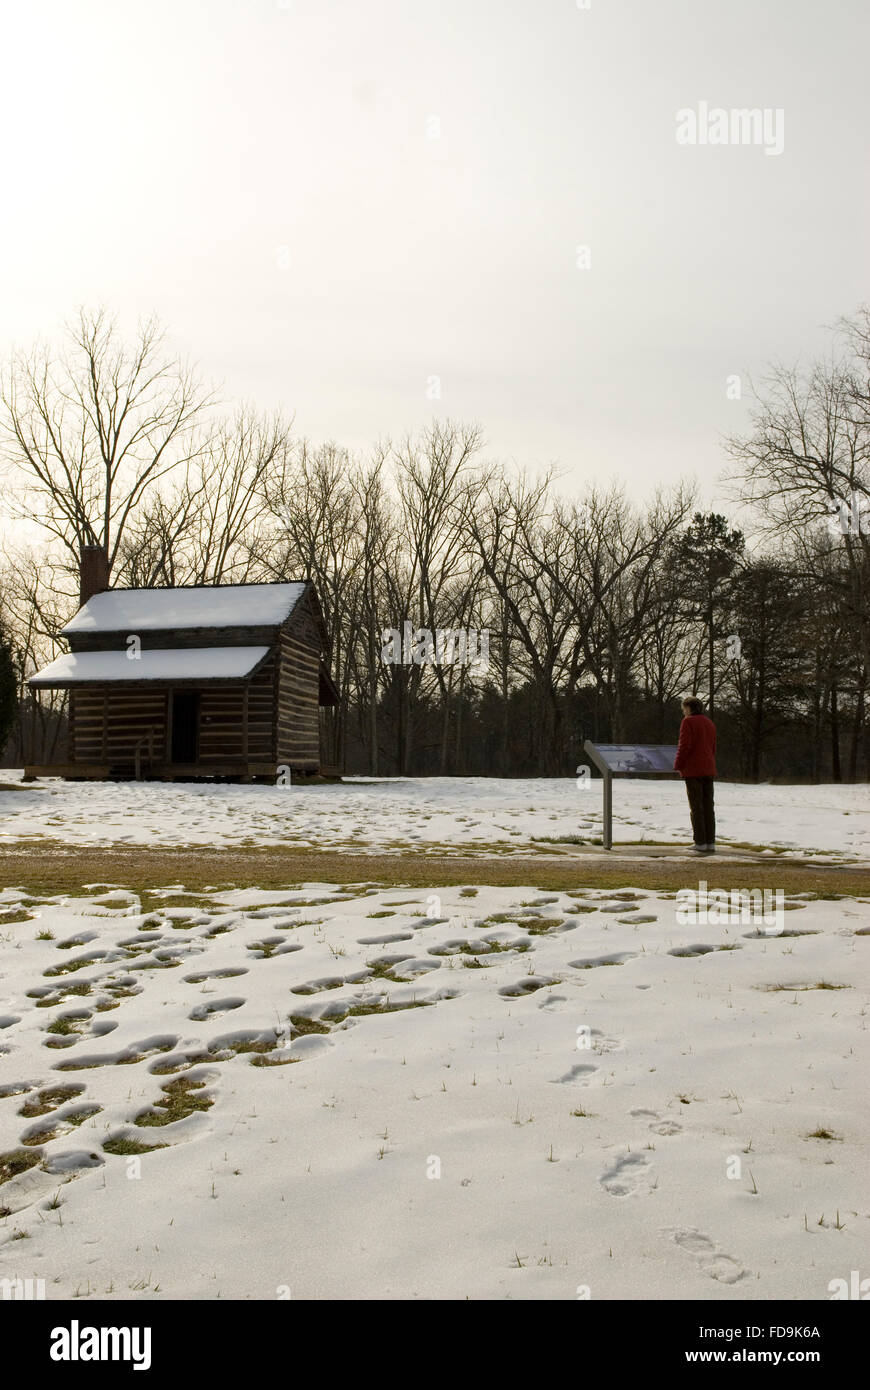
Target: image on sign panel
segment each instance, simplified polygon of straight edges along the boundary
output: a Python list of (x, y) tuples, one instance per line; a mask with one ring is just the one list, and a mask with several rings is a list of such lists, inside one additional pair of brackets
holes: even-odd
[(677, 746), (645, 745), (595, 745), (597, 751), (609, 769), (615, 773), (640, 775), (646, 773), (672, 773)]

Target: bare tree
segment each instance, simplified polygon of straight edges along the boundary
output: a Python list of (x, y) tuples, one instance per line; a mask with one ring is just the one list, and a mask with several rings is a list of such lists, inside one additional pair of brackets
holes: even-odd
[(45, 554), (32, 548), (5, 551), (0, 577), (4, 624), (10, 641), (18, 688), (18, 723), (11, 740), (11, 747), (15, 757), (25, 764), (48, 763), (53, 760), (65, 727), (68, 692), (64, 690), (32, 691), (27, 684), (29, 676), (62, 652), (63, 645), (58, 635), (68, 614), (68, 599), (52, 583), (52, 568)]
[[(415, 437), (407, 436), (393, 458), (399, 502), (398, 525), (406, 542), (409, 561), (401, 584), (396, 569), (392, 587), (393, 613), (400, 628), (405, 619), (434, 633), (440, 628), (461, 629), (467, 627), (475, 590), (467, 532), (462, 523), (467, 469), (483, 443), (479, 426), (435, 420)], [(428, 670), (420, 666), (393, 668), (399, 698), (402, 771), (409, 771), (414, 735), (415, 704), (431, 678), (439, 691), (441, 708), (439, 770), (447, 772), (449, 728), (454, 694), (463, 688), (467, 668), (437, 661)]]
[(268, 499), (276, 478), (283, 477), (290, 450), (290, 428), (280, 415), (260, 417), (249, 407), (241, 407), (231, 419), (218, 421), (203, 439), (198, 455), (153, 489), (147, 501), (129, 521), (118, 555), (118, 568), (130, 586), (242, 583), (270, 568), (274, 528)]
[[(465, 526), (502, 617), (503, 686), (509, 683), (507, 645), (511, 640), (522, 660), (512, 664), (514, 681), (525, 669), (536, 690), (539, 707), (543, 766), (552, 776), (561, 771), (563, 752), (563, 708), (559, 692), (571, 660), (570, 638), (576, 626), (576, 587), (579, 559), (577, 536), (558, 505), (554, 509), (549, 498), (551, 474), (533, 480), (522, 474), (511, 480), (499, 468), (484, 469), (470, 486), (465, 512)], [(502, 738), (506, 740), (507, 728), (503, 725)]]
[(0, 452), (25, 492), (11, 503), (16, 514), (38, 522), (71, 553), (76, 566), (82, 545), (97, 545), (105, 549), (111, 573), (130, 520), (161, 478), (196, 459), (202, 447), (197, 425), (214, 398), (183, 365), (167, 354), (163, 330), (154, 317), (142, 323), (130, 348), (121, 339), (115, 319), (103, 311), (81, 311), (75, 323), (67, 327), (65, 348), (58, 353), (43, 345), (13, 355), (0, 379)]
[[(803, 559), (807, 574), (837, 585), (856, 633), (865, 672), (870, 671), (870, 513), (865, 509), (857, 527), (852, 524), (853, 499), (870, 499), (870, 418), (864, 405), (862, 371), (866, 361), (860, 356), (863, 319), (858, 325), (857, 358), (814, 364), (804, 375), (795, 368), (774, 368), (757, 393), (750, 434), (729, 440), (727, 450), (737, 466), (732, 475), (743, 500), (755, 505), (762, 526), (769, 535), (788, 536)], [(837, 558), (835, 565), (821, 567), (818, 561), (826, 551)], [(866, 350), (870, 362), (870, 331)]]
[(274, 579), (312, 579), (317, 589), (329, 640), (331, 667), (342, 697), (337, 724), (333, 730), (332, 761), (340, 766), (343, 754), (349, 693), (353, 667), (348, 655), (356, 631), (360, 597), (359, 575), (363, 564), (364, 547), (361, 535), (362, 504), (358, 485), (353, 480), (360, 467), (348, 451), (332, 443), (314, 447), (302, 440), (295, 452), (287, 456), (286, 466), (269, 481), (266, 492), (269, 508), (276, 525), (275, 537), (261, 558), (264, 571)]

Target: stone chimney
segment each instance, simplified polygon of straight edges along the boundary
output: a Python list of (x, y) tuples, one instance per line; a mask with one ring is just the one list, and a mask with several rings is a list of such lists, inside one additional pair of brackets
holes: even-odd
[(92, 596), (109, 589), (109, 568), (107, 551), (100, 545), (82, 545), (80, 555), (80, 606), (84, 606)]

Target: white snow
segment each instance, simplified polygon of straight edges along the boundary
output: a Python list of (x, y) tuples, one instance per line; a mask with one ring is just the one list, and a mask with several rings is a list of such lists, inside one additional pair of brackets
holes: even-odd
[[(545, 852), (550, 841), (577, 835), (588, 841), (601, 837), (601, 782), (583, 790), (574, 780), (473, 778), (353, 779), (340, 784), (303, 787), (196, 783), (74, 783), (47, 779), (31, 790), (0, 791), (0, 840), (55, 838), (79, 844), (208, 845), (289, 844), (365, 851), (408, 846), (422, 852), (439, 852), (448, 847), (475, 854)], [(870, 793), (866, 786), (755, 786), (717, 782), (716, 790), (719, 842), (759, 844), (790, 851), (870, 859)], [(688, 846), (691, 836), (685, 789), (680, 781), (620, 779), (614, 783), (614, 835), (617, 845), (639, 840)], [(11, 771), (3, 779), (20, 777)]]
[[(786, 936), (766, 937), (749, 925), (681, 927), (666, 895), (586, 892), (578, 880), (577, 896), (519, 888), (374, 891), (317, 884), (280, 892), (225, 891), (153, 911), (128, 892), (30, 902), (15, 888), (0, 892), (0, 909), (34, 914), (2, 927), (0, 950), (0, 1153), (22, 1149), (46, 1161), (0, 1186), (2, 1277), (44, 1278), (50, 1298), (459, 1299), (646, 1299), (827, 1299), (829, 1283), (866, 1264), (868, 1221), (867, 1002), (870, 970), (867, 902), (790, 902)], [(167, 1126), (137, 1124), (178, 1080), (209, 1105)], [(118, 1137), (164, 1148), (134, 1158), (102, 1148)], [(372, 1013), (381, 1002), (427, 1006)], [(39, 1096), (59, 1084), (76, 1088), (65, 1096)]]
[(122, 682), (149, 680), (198, 680), (243, 678), (267, 655), (269, 648), (265, 646), (224, 646), (207, 648), (142, 649), (134, 659), (130, 657), (127, 649), (116, 651), (99, 651), (64, 654), (31, 678), (31, 684), (38, 686), (60, 686), (95, 681)]
[(61, 634), (113, 632), (134, 633), (162, 629), (262, 625), (278, 625), (286, 619), (305, 590), (304, 582), (288, 583), (209, 586), (184, 588), (111, 590), (95, 595), (62, 630)]
[[(23, 888), (0, 889), (0, 1278), (45, 1279), (48, 1299), (567, 1299), (827, 1300), (831, 1282), (866, 1264), (868, 1229), (870, 900), (785, 897), (784, 930), (752, 921), (682, 926), (674, 895), (632, 887), (632, 850), (622, 848), (625, 889), (589, 889), (580, 859), (570, 892), (521, 887), (413, 888), (366, 884), (373, 848), (431, 851), (564, 854), (540, 836), (600, 831), (600, 802), (572, 782), (418, 779), (303, 788), (55, 782), (0, 794), (4, 841), (43, 839), (77, 845), (309, 843), (356, 852), (360, 883), (209, 890), (192, 895), (163, 886), (153, 899), (92, 884), (84, 897), (28, 897)], [(747, 787), (718, 784), (722, 835), (856, 860), (869, 852), (865, 787)], [(615, 786), (620, 839), (687, 840), (687, 809), (680, 784), (637, 780)], [(186, 1085), (199, 1106), (169, 1124), (162, 1101)], [(701, 894), (708, 863), (679, 861), (681, 880)], [(3, 1182), (8, 1153), (42, 1160)], [(110, 1151), (124, 1145), (166, 1146), (143, 1154)]]

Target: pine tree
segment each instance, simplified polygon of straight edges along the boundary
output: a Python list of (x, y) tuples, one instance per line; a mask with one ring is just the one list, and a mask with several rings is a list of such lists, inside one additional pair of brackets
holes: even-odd
[(10, 643), (7, 635), (0, 630), (0, 757), (4, 751), (18, 714), (18, 702), (17, 681)]

